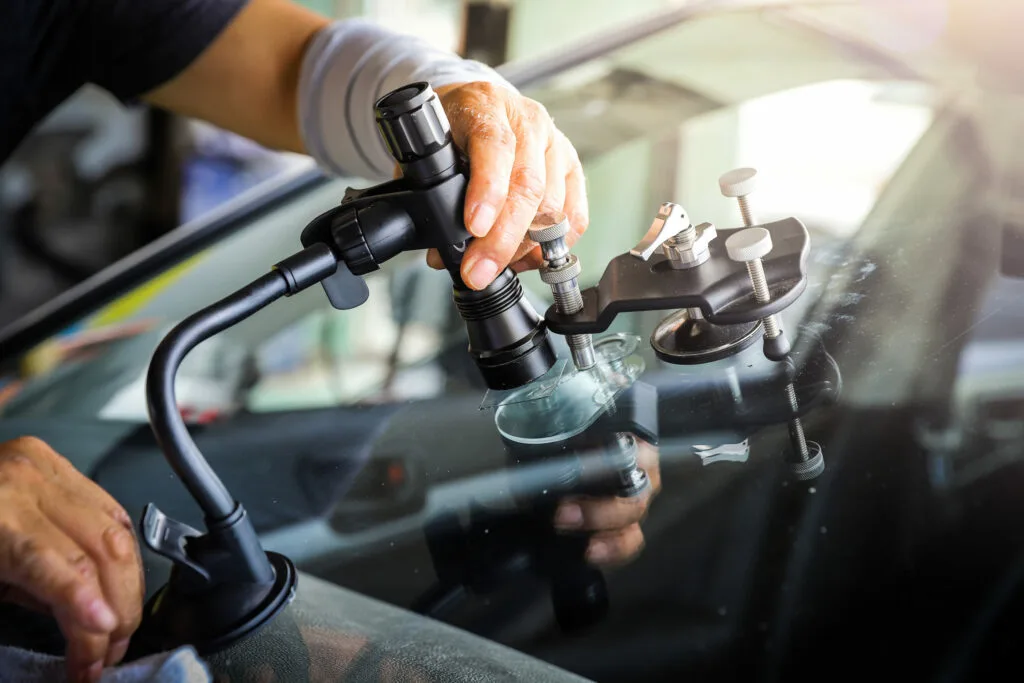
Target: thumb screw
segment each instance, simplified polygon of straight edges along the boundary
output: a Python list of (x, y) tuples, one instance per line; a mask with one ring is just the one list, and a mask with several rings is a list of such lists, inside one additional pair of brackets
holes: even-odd
[[(726, 240), (727, 253), (734, 261), (745, 262), (756, 300), (760, 304), (770, 303), (770, 292), (762, 260), (772, 249), (771, 234), (763, 228), (754, 228), (755, 220), (747, 198), (756, 187), (757, 170), (752, 168), (738, 168), (723, 174), (719, 180), (720, 190), (725, 197), (737, 198), (743, 222), (747, 229), (736, 233)], [(765, 355), (774, 360), (779, 360), (790, 352), (790, 345), (785, 337), (778, 315), (765, 316), (761, 322), (765, 331)]]
[(794, 416), (788, 423), (789, 432), (793, 449), (789, 464), (790, 470), (796, 479), (803, 481), (817, 478), (824, 471), (825, 465), (822, 450), (819, 444), (807, 441), (805, 435), (801, 420), (797, 415), (798, 407), (797, 397), (793, 383), (789, 381), (785, 390), (788, 405)]
[[(728, 255), (732, 260), (745, 263), (756, 300), (760, 305), (770, 303), (770, 292), (761, 259), (772, 250), (771, 234), (765, 228), (748, 228), (732, 234), (727, 240), (725, 244)], [(778, 350), (784, 355), (789, 352), (789, 344), (783, 339), (779, 339), (783, 333), (782, 327), (776, 315), (772, 314), (762, 319), (766, 340), (780, 341), (785, 351)]]
[(720, 188), (723, 195), (728, 198), (735, 198), (739, 206), (742, 219), (745, 227), (751, 227), (756, 224), (748, 199), (756, 187), (757, 170), (752, 168), (738, 168), (721, 175), (719, 182)]
[[(544, 263), (540, 269), (540, 279), (551, 287), (556, 310), (560, 313), (570, 315), (580, 311), (585, 307), (578, 281), (581, 269), (578, 259), (570, 253), (567, 241), (569, 230), (569, 224), (565, 214), (538, 214), (529, 230), (529, 237), (541, 246)], [(580, 371), (595, 366), (596, 360), (591, 334), (571, 334), (565, 337), (575, 365)]]

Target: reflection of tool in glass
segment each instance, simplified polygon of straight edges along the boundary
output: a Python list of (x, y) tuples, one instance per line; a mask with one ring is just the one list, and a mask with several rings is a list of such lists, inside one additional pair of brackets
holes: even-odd
[[(603, 571), (587, 562), (586, 553), (591, 534), (556, 531), (552, 522), (559, 500), (566, 495), (586, 495), (602, 497), (638, 495), (649, 487), (645, 474), (636, 468), (637, 442), (632, 435), (617, 433), (601, 435), (590, 433), (564, 443), (517, 444), (506, 439), (509, 464), (507, 480), (514, 507), (501, 507), (474, 500), (466, 511), (455, 511), (436, 517), (426, 528), (427, 541), (439, 583), (413, 604), (413, 610), (435, 618), (450, 619), (472, 596), (485, 597), (492, 602), (515, 598), (517, 584), (538, 580), (547, 586), (556, 621), (564, 632), (576, 632), (602, 620), (609, 610), (609, 595)], [(631, 481), (620, 476), (626, 471), (640, 472), (641, 478)], [(529, 600), (520, 605), (528, 608)]]
[(787, 422), (792, 445), (790, 456), (787, 460), (791, 471), (796, 479), (803, 481), (817, 478), (824, 471), (825, 465), (821, 447), (817, 442), (807, 441), (799, 414), (799, 406), (793, 382), (788, 382), (785, 389), (787, 404), (794, 416)]
[[(556, 389), (530, 398), (531, 386), (509, 393), (495, 410), (495, 424), (509, 454), (510, 489), (517, 504), (517, 517), (530, 522), (531, 538), (520, 545), (531, 559), (529, 567), (549, 583), (556, 618), (563, 629), (569, 632), (592, 624), (604, 617), (608, 608), (608, 596), (603, 573), (588, 563), (585, 556), (590, 533), (567, 534), (553, 531), (552, 522), (557, 504), (564, 496), (582, 496), (632, 498), (648, 491), (650, 484), (646, 471), (639, 467), (636, 437), (619, 427), (628, 423), (633, 431), (646, 435), (654, 431), (643, 419), (619, 406), (616, 399), (631, 388), (644, 369), (643, 360), (634, 354), (639, 338), (627, 335), (610, 335), (592, 344), (587, 334), (591, 370), (560, 377)], [(522, 528), (524, 521), (510, 525), (515, 529)], [(495, 563), (504, 555), (494, 554)]]

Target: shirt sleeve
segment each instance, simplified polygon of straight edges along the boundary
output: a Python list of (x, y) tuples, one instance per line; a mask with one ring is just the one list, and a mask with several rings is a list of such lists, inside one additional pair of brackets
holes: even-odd
[(123, 101), (131, 100), (169, 81), (188, 67), (223, 31), (249, 0), (78, 0), (85, 3), (83, 17), (87, 27), (82, 35), (88, 36), (87, 55), (82, 55), (90, 63), (88, 80), (107, 90)]

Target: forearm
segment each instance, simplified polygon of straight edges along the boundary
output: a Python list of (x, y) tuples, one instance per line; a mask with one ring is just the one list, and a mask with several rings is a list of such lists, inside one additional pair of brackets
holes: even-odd
[(356, 19), (333, 22), (286, 0), (252, 0), (215, 42), (181, 75), (145, 96), (150, 102), (188, 116), (200, 118), (274, 148), (311, 154), (321, 166), (338, 175), (355, 175), (370, 179), (390, 177), (393, 166), (377, 133), (373, 117), (373, 102), (390, 90), (412, 81), (425, 80), (436, 86), (480, 80), (504, 83), (496, 73), (481, 64), (470, 62), (413, 37), (397, 33), (365, 20)]
[(180, 75), (144, 96), (146, 101), (183, 115), (204, 120), (252, 139), (271, 148), (300, 152), (306, 152), (299, 130), (296, 102), (303, 57), (315, 34), (330, 23), (328, 19), (287, 0), (252, 0), (214, 42)]

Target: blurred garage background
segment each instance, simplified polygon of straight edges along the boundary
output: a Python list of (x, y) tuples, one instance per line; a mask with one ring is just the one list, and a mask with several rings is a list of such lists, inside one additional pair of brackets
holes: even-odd
[[(271, 152), (227, 132), (141, 106), (125, 109), (99, 89), (86, 88), (47, 119), (0, 170), (0, 327), (127, 254), (274, 175), (310, 162), (301, 156)], [(306, 5), (334, 17), (365, 16), (493, 65), (543, 54), (647, 14), (685, 3), (678, 0), (333, 0), (303, 0)], [(744, 154), (756, 157), (759, 150), (741, 148), (766, 142), (757, 130), (790, 124), (799, 128), (804, 121), (777, 121), (767, 116), (772, 103), (753, 102), (690, 127), (688, 145), (704, 146), (685, 156), (689, 176), (710, 179)], [(695, 64), (680, 65), (692, 83), (725, 92), (738, 83), (713, 82), (723, 65), (717, 60), (701, 63), (699, 45), (694, 48)], [(647, 174), (628, 172), (631, 165), (646, 164), (650, 149), (622, 148), (607, 165), (616, 169), (608, 194), (615, 195), (614, 183)], [(844, 98), (851, 101), (865, 97), (868, 91), (839, 87), (817, 89), (805, 99), (810, 109)], [(676, 110), (650, 111), (641, 98), (622, 114), (637, 126), (647, 117), (680, 116)], [(816, 192), (823, 203), (851, 202), (851, 208), (870, 205), (871, 197), (832, 195), (843, 191), (830, 181), (830, 193)], [(879, 160), (865, 154), (865, 168), (847, 169), (852, 177), (870, 173)], [(793, 188), (791, 169), (777, 169), (776, 175), (788, 177)], [(600, 170), (589, 169), (592, 182), (601, 182)], [(585, 152), (590, 139), (575, 142)], [(722, 39), (742, 41), (742, 33)], [(746, 109), (757, 109), (757, 115), (746, 116)], [(774, 194), (775, 200), (785, 204), (786, 197)], [(906, 125), (922, 125), (919, 117)], [(875, 130), (886, 134), (890, 126)]]
[[(854, 0), (787, 1), (747, 0), (303, 0), (304, 4), (333, 17), (364, 16), (489, 64), (527, 76), (538, 63), (549, 71), (523, 92), (544, 104), (581, 153), (588, 181), (592, 226), (575, 250), (584, 266), (583, 284), (595, 283), (608, 260), (637, 241), (663, 200), (680, 201), (696, 220), (735, 224), (735, 207), (722, 201), (715, 180), (724, 170), (744, 165), (766, 168), (757, 199), (762, 218), (798, 214), (820, 234), (843, 238), (855, 231), (961, 79), (971, 79), (970, 61), (947, 59), (957, 29), (978, 16), (970, 2)], [(44, 304), (154, 241), (186, 233), (280, 185), (283, 178), (311, 172), (315, 166), (306, 156), (273, 152), (209, 125), (143, 107), (124, 108), (100, 89), (85, 88), (47, 119), (0, 170), (0, 332)], [(262, 379), (244, 400), (250, 410), (332, 404), (394, 396), (396, 367), (409, 367), (437, 352), (451, 306), (449, 281), (426, 271), (418, 254), (414, 266), (397, 264), (369, 279), (377, 304), (340, 315), (316, 295), (243, 343)], [(344, 188), (331, 185), (290, 201), (287, 209), (171, 270), (63, 330), (56, 338), (62, 354), (107, 334), (135, 337), (149, 320), (167, 324), (244, 281), (233, 264), (263, 268), (295, 247), (294, 233), (314, 214), (337, 202)], [(58, 359), (44, 355), (0, 358), (0, 384), (47, 373)], [(604, 48), (622, 28), (651, 32), (668, 13), (693, 9), (693, 17), (620, 49)], [(139, 382), (110, 405), (110, 415), (144, 420)], [(431, 379), (419, 374), (407, 383), (414, 395), (439, 391)], [(549, 293), (534, 275), (523, 282), (540, 299)], [(135, 365), (145, 367), (151, 341), (140, 344)], [(199, 376), (245, 373), (207, 368)], [(213, 367), (236, 367), (214, 353)], [(365, 186), (361, 179), (341, 179), (341, 183)]]

